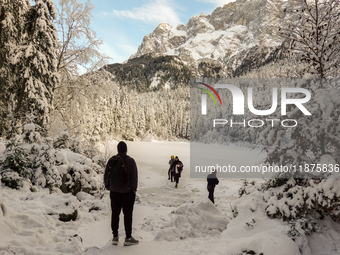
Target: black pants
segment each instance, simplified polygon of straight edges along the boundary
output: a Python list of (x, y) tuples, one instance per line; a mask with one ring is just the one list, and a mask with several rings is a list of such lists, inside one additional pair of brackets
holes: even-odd
[(135, 199), (135, 194), (134, 192), (124, 193), (112, 192), (111, 190), (110, 194), (111, 202), (112, 215), (111, 222), (111, 226), (112, 232), (114, 237), (118, 237), (119, 222), (119, 218), (121, 211), (121, 209), (123, 209), (124, 219), (124, 224), (125, 228), (126, 238), (130, 238), (132, 233), (132, 216)]
[(174, 179), (174, 172), (171, 170), (169, 170), (168, 173), (169, 180), (171, 177), (171, 181), (175, 180)]
[(178, 184), (180, 176), (180, 173), (176, 173), (175, 172), (174, 177), (176, 184)]
[(213, 202), (211, 203), (214, 203), (214, 188), (207, 188), (209, 193), (209, 197), (208, 195), (209, 199)]

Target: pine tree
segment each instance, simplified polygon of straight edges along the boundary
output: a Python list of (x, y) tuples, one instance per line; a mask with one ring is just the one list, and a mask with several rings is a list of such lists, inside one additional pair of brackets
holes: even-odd
[(36, 123), (45, 129), (48, 121), (54, 90), (58, 81), (56, 52), (58, 40), (56, 28), (51, 21), (56, 18), (56, 11), (55, 6), (52, 0), (36, 0), (35, 5), (30, 8), (25, 15), (24, 23), (25, 39), (15, 48), (10, 52), (12, 59), (11, 64), (15, 66), (16, 70), (20, 71), (23, 75), (17, 77), (16, 83), (19, 85), (15, 94), (14, 93), (15, 107), (14, 112), (19, 116), (19, 120), (18, 124), (23, 121), (26, 111), (33, 111), (37, 117)]
[(25, 22), (24, 16), (30, 7), (31, 5), (29, 0), (20, 0), (16, 1), (4, 0), (0, 0), (0, 85), (0, 136), (4, 136), (8, 131), (8, 127), (11, 126), (10, 122), (13, 115), (14, 105), (13, 106), (14, 94), (18, 92), (18, 85), (15, 80), (21, 75), (21, 71), (12, 64), (12, 57), (10, 54), (25, 38), (24, 26)]

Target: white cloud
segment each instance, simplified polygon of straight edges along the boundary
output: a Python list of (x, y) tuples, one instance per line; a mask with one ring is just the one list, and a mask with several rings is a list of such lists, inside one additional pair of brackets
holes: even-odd
[(137, 47), (120, 42), (109, 45), (108, 43), (104, 42), (99, 48), (99, 52), (103, 53), (107, 55), (113, 59), (109, 62), (116, 63), (121, 63), (125, 61), (133, 54), (137, 51)]
[(174, 26), (178, 25), (180, 23), (180, 19), (174, 9), (170, 4), (168, 0), (156, 0), (158, 1), (153, 1), (146, 4), (142, 6), (137, 8), (133, 8), (132, 10), (113, 10), (109, 13), (105, 12), (104, 14), (115, 16), (115, 17), (126, 18), (142, 21), (146, 23), (150, 23), (159, 24), (159, 23), (166, 22)]
[(215, 5), (217, 7), (222, 7), (226, 4), (231, 3), (229, 2), (234, 2), (237, 0), (198, 0), (198, 1), (206, 3), (211, 3)]

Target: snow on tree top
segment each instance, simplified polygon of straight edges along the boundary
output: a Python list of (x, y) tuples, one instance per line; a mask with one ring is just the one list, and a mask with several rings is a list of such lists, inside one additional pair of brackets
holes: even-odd
[(30, 124), (25, 124), (24, 126), (24, 130), (29, 131), (30, 131), (34, 132), (35, 130), (35, 124), (33, 123), (28, 123)]

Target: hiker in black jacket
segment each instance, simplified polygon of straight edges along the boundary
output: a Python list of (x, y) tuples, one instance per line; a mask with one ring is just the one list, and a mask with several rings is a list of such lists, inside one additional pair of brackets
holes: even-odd
[(215, 186), (219, 184), (219, 181), (217, 177), (216, 176), (216, 171), (215, 169), (212, 173), (207, 176), (207, 189), (209, 193), (209, 198), (214, 204), (214, 192)]
[[(135, 160), (127, 155), (127, 146), (125, 142), (121, 141), (117, 146), (118, 154), (110, 158), (106, 166), (104, 177), (104, 181), (106, 188), (110, 190), (111, 207), (112, 211), (111, 225), (113, 236), (112, 244), (117, 246), (118, 242), (119, 216), (123, 208), (124, 222), (126, 237), (124, 245), (126, 246), (138, 244), (140, 242), (131, 236), (132, 232), (132, 217), (137, 188), (138, 178), (138, 172)], [(127, 178), (118, 178), (112, 179), (112, 170), (117, 168), (120, 163), (120, 169), (124, 169), (124, 173)]]
[(175, 158), (175, 160), (172, 164), (169, 169), (170, 170), (174, 172), (174, 178), (176, 183), (175, 187), (177, 188), (178, 186), (179, 178), (181, 177), (181, 173), (183, 169), (183, 164), (179, 159), (177, 155)]

